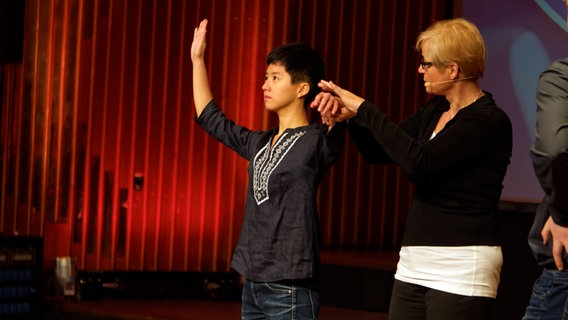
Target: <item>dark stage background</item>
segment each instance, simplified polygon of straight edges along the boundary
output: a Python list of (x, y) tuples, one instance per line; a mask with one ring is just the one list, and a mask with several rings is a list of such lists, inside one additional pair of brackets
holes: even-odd
[(483, 0), (463, 0), (463, 16), (475, 22), (484, 36), (487, 46), (487, 73), (480, 83), (483, 88), (492, 92), (499, 106), (505, 110), (512, 120), (514, 141), (512, 160), (504, 182), (503, 198), (517, 202), (539, 202), (543, 194), (534, 174), (528, 153), (530, 147), (534, 140), (534, 130), (536, 122), (536, 88), (539, 75), (554, 60), (568, 56), (568, 28), (566, 24), (566, 6), (562, 1), (550, 0), (503, 0), (499, 1)]

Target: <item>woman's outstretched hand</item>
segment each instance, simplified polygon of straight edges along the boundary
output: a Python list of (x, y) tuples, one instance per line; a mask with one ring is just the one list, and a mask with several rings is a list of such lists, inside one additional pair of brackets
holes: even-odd
[(348, 91), (343, 89), (330, 81), (321, 80), (318, 85), (322, 90), (322, 92), (318, 94), (310, 106), (312, 108), (316, 108), (322, 117), (322, 121), (328, 125), (351, 118), (356, 115), (358, 109), (364, 99)]

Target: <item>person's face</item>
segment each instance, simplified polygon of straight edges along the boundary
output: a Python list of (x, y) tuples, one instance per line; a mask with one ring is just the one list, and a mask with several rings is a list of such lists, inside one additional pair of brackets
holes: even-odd
[(447, 72), (448, 68), (444, 67), (440, 67), (433, 65), (429, 57), (427, 47), (427, 41), (422, 46), (421, 55), (421, 59), (420, 63), (418, 67), (418, 73), (423, 75), (424, 84), (427, 93), (432, 94), (443, 94), (443, 90), (449, 86), (449, 82), (440, 83), (438, 82), (446, 81), (450, 80), (449, 73)]
[(292, 104), (297, 99), (299, 99), (300, 89), (300, 84), (292, 84), (291, 77), (282, 65), (276, 64), (270, 64), (267, 68), (265, 79), (262, 89), (264, 94), (264, 103), (267, 110), (276, 111)]

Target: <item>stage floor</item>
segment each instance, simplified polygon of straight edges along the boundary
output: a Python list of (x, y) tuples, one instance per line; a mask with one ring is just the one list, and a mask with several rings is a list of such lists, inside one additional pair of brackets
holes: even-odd
[[(45, 319), (90, 320), (105, 320), (109, 319), (124, 320), (200, 320), (206, 319), (211, 320), (219, 320), (240, 319), (240, 302), (232, 302), (205, 300), (137, 300), (106, 299), (97, 301), (69, 301), (53, 303), (46, 311)], [(386, 320), (388, 314), (327, 306), (321, 306), (319, 320), (349, 320), (353, 319), (362, 320)]]
[[(234, 279), (234, 274), (168, 273), (140, 273), (97, 274), (82, 274), (80, 283), (96, 284), (102, 287), (85, 285), (81, 287), (82, 300), (57, 298), (48, 299), (44, 304), (43, 319), (90, 320), (203, 320), (221, 320), (240, 319), (240, 291), (230, 285)], [(323, 251), (322, 255), (320, 320), (386, 320), (392, 280), (397, 258), (397, 252), (371, 252)], [(211, 283), (228, 284), (219, 290), (203, 292), (203, 282)], [(119, 290), (106, 289), (105, 283), (115, 278), (121, 280), (114, 283)]]

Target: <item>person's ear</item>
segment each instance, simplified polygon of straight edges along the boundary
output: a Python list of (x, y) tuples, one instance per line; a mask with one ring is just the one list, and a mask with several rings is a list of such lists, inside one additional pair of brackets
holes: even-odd
[(298, 98), (301, 98), (305, 96), (309, 93), (310, 87), (310, 86), (307, 82), (303, 82), (299, 84), (298, 89)]
[(455, 79), (459, 77), (459, 66), (455, 63), (450, 63), (448, 67), (448, 69), (450, 73), (450, 77), (451, 79)]

